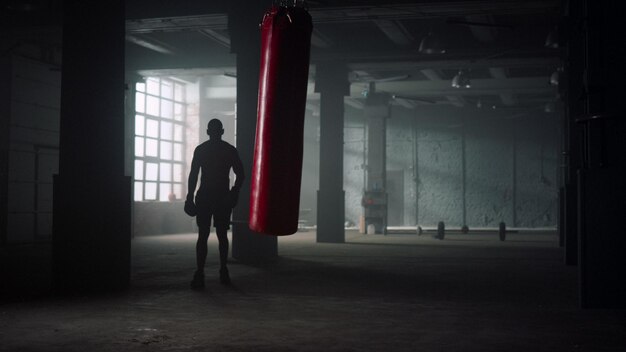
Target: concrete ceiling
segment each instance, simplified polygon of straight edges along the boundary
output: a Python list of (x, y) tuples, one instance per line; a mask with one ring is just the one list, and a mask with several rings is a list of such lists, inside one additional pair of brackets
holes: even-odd
[[(376, 81), (377, 91), (414, 98), (418, 100), (398, 102), (403, 106), (410, 108), (428, 101), (455, 106), (475, 105), (475, 100), (498, 98), (494, 104), (505, 106), (521, 106), (544, 103), (555, 99), (556, 89), (548, 84), (550, 75), (560, 64), (558, 50), (543, 47), (545, 39), (559, 17), (559, 1), (435, 1), (428, 2), (380, 1), (345, 1), (310, 1), (309, 5), (315, 28), (312, 41), (312, 57), (311, 82), (314, 77), (316, 63), (338, 61), (347, 62), (351, 70), (351, 105), (360, 107), (359, 100), (371, 81)], [(127, 30), (129, 66), (145, 75), (204, 75), (234, 73), (234, 57), (229, 51), (230, 41), (225, 13), (205, 10), (168, 17), (168, 10), (153, 6), (151, 17), (127, 19)], [(447, 53), (434, 55), (423, 54), (418, 51), (420, 40), (430, 32), (436, 33), (446, 45)], [(451, 88), (450, 79), (462, 68), (469, 76), (473, 85), (468, 89)], [(219, 81), (233, 85), (235, 80)], [(134, 7), (141, 1), (134, 1)]]

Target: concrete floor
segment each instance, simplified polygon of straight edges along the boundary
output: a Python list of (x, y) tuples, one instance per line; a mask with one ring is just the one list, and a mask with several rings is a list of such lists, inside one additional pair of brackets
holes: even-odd
[(38, 294), (46, 285), (46, 267), (30, 278), (10, 282), (22, 287), (24, 296), (17, 298), (6, 288), (3, 292), (4, 302), (0, 306), (0, 351), (622, 351), (626, 350), (626, 312), (601, 310), (584, 311), (577, 308), (577, 270), (562, 264), (562, 253), (555, 234), (510, 234), (505, 242), (498, 241), (496, 235), (447, 235), (443, 242), (424, 235), (362, 235), (349, 230), (346, 244), (315, 244), (315, 232), (306, 232), (279, 239), (280, 258), (275, 264), (253, 267), (233, 262), (230, 267), (233, 286), (223, 287), (217, 281), (217, 243), (213, 234), (210, 239), (206, 290), (198, 292), (188, 289), (194, 266), (194, 234), (134, 238), (133, 243), (133, 275), (131, 291), (111, 296), (61, 298)]

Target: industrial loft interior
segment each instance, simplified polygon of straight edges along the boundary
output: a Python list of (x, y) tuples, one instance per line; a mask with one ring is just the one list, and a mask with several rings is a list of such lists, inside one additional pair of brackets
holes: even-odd
[[(566, 0), (426, 1), (384, 0), (286, 1), (8, 0), (0, 8), (0, 351), (626, 351), (626, 181), (626, 127), (624, 114), (626, 43), (621, 35), (625, 5), (617, 1)], [(216, 145), (215, 129), (206, 128), (214, 118), (223, 124), (222, 140), (235, 147), (246, 175), (239, 190), (233, 168), (229, 182), (238, 192), (225, 237), (211, 227), (206, 263), (200, 261), (205, 225), (196, 225), (207, 211), (196, 198), (198, 216), (190, 217), (189, 177), (197, 145)], [(271, 230), (253, 231), (261, 213), (272, 217), (275, 226), (293, 226), (293, 235)], [(214, 173), (215, 158), (201, 169), (206, 175)], [(300, 22), (309, 13), (313, 32)], [(267, 28), (266, 20), (286, 16)], [(258, 209), (259, 191), (267, 203)], [(263, 95), (276, 87), (281, 94)]]

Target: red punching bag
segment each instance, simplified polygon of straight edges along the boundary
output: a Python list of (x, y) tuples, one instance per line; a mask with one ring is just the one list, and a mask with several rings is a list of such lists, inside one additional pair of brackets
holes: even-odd
[(307, 11), (301, 7), (272, 6), (265, 15), (261, 24), (261, 61), (259, 83), (256, 136), (251, 184), (249, 228), (254, 231), (272, 235), (288, 235), (297, 232), (302, 166), (303, 136), (312, 26), (312, 20)]

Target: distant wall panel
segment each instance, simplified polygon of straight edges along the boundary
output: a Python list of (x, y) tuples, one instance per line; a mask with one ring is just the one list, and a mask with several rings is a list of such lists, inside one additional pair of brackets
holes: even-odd
[(60, 73), (48, 65), (18, 57), (13, 57), (11, 73), (9, 124), (10, 135), (8, 139), (8, 184), (6, 215), (7, 213), (7, 243), (21, 243), (49, 239), (51, 235), (52, 188), (52, 175), (58, 172), (59, 121), (60, 107)]
[(549, 131), (550, 125), (545, 123), (540, 126), (540, 122), (536, 120), (527, 122), (521, 121), (516, 125), (517, 137), (517, 151), (516, 204), (517, 226), (524, 227), (542, 227), (555, 225), (558, 204), (556, 172), (557, 158), (557, 145), (555, 140), (549, 138), (550, 131), (557, 135), (555, 130)]
[(0, 245), (5, 244), (8, 240), (7, 236), (8, 216), (8, 167), (9, 157), (10, 119), (11, 105), (10, 101), (11, 77), (11, 60), (6, 56), (0, 58)]
[(497, 227), (502, 220), (511, 226), (513, 221), (513, 201), (514, 195), (513, 178), (513, 160), (514, 144), (513, 129), (509, 121), (488, 119), (476, 120), (467, 126), (466, 143), (466, 163), (467, 167), (466, 180), (466, 199), (468, 224), (475, 226)]
[(418, 153), (419, 184), (418, 188), (420, 223), (430, 226), (435, 225), (440, 221), (444, 221), (446, 225), (461, 226), (462, 218), (462, 191), (461, 142), (460, 131), (442, 126), (421, 129), (418, 133), (419, 146)]
[[(538, 112), (514, 118), (506, 118), (512, 112), (482, 111), (452, 107), (421, 106), (415, 109), (393, 108), (391, 117), (388, 121), (387, 156), (387, 170), (393, 171), (404, 170), (404, 225), (436, 226), (438, 221), (443, 221), (450, 226), (462, 226), (463, 208), (462, 137), (465, 132), (465, 200), (466, 222), (469, 227), (497, 227), (500, 221), (506, 222), (508, 227), (516, 225), (522, 227), (547, 227), (556, 226), (557, 216), (557, 139), (556, 123), (558, 115)], [(363, 171), (361, 167), (363, 148), (361, 130), (346, 127), (345, 134), (344, 184), (346, 191), (346, 219), (358, 218), (362, 211), (361, 204)], [(363, 122), (362, 110), (346, 109), (347, 126), (357, 127)], [(415, 128), (415, 136), (410, 132)]]

